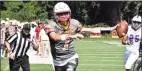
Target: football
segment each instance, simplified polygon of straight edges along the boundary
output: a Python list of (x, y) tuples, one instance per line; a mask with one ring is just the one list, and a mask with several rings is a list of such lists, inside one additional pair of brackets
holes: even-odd
[(121, 38), (126, 34), (127, 34), (128, 28), (128, 24), (126, 20), (122, 20), (119, 24), (119, 25), (116, 29), (118, 37)]

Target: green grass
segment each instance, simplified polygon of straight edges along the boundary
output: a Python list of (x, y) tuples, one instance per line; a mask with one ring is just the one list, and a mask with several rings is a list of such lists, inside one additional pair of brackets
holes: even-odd
[(77, 53), (79, 54), (79, 64), (77, 70), (78, 71), (125, 71), (123, 62), (124, 56), (125, 47), (123, 46), (117, 46), (117, 44), (112, 44), (104, 43), (102, 42), (107, 41), (111, 43), (112, 42), (116, 42), (121, 44), (121, 41), (118, 39), (87, 39), (83, 40), (80, 41), (80, 40), (75, 41), (75, 45)]
[[(116, 46), (119, 44), (111, 44), (105, 43), (103, 42), (107, 42), (106, 41), (111, 43), (116, 42), (121, 44), (121, 40), (119, 39), (84, 39), (82, 40), (77, 40), (74, 42), (75, 48), (79, 56), (79, 64), (76, 71), (125, 71), (123, 61), (124, 63), (124, 57), (125, 47), (123, 46)], [(31, 71), (52, 71), (52, 67), (51, 65), (37, 64), (32, 64), (31, 67)], [(2, 63), (1, 65), (2, 71), (6, 68), (8, 61), (7, 63), (7, 59), (2, 59)]]
[(54, 71), (53, 70), (51, 65), (43, 64), (31, 64), (31, 71), (48, 71), (46, 70), (50, 71)]
[(4, 71), (5, 68), (6, 70), (8, 63), (8, 58), (3, 58), (5, 59), (1, 59), (1, 70), (0, 71)]
[[(46, 70), (50, 71), (54, 71), (53, 70), (51, 65), (43, 64), (31, 64), (30, 67), (31, 67), (31, 71), (48, 71)], [(0, 71), (4, 71), (9, 71), (9, 69), (7, 70), (8, 64), (8, 58), (5, 58), (1, 60), (1, 70)], [(19, 70), (22, 71), (22, 69)]]

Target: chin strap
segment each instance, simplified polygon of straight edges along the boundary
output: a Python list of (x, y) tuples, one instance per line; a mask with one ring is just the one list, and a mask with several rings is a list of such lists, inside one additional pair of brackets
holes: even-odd
[[(67, 31), (69, 28), (69, 22), (64, 22), (64, 24), (58, 24), (62, 27), (60, 28), (63, 28), (64, 31)], [(60, 21), (59, 23), (61, 23)]]

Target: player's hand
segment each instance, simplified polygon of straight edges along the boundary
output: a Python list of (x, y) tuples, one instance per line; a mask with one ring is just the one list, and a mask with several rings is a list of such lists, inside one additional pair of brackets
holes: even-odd
[(133, 45), (133, 42), (126, 42), (126, 45)]
[(33, 38), (34, 39), (29, 39), (28, 41), (33, 44), (34, 43), (37, 41)]
[(76, 34), (74, 35), (70, 35), (70, 38), (77, 39), (83, 39), (85, 37), (81, 34)]
[(127, 34), (123, 33), (122, 33), (123, 37)]
[(116, 24), (115, 26), (110, 29), (112, 30), (116, 30), (120, 25), (121, 24)]
[(69, 37), (73, 39), (78, 39), (77, 36), (78, 35), (70, 35)]
[(85, 37), (81, 34), (76, 34), (77, 38), (82, 39)]
[(14, 60), (15, 59), (15, 55), (11, 52), (7, 53), (9, 54), (9, 58)]

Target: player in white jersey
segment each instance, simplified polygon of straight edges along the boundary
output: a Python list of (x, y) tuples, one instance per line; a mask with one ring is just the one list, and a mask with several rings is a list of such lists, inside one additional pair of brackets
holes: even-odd
[(131, 68), (134, 62), (138, 59), (139, 53), (139, 49), (141, 38), (141, 25), (142, 19), (141, 21), (141, 16), (137, 15), (135, 16), (134, 16), (132, 20), (132, 24), (128, 27), (128, 31), (126, 35), (122, 38), (122, 44), (126, 45), (125, 60), (124, 59), (125, 67), (126, 71), (131, 71)]

